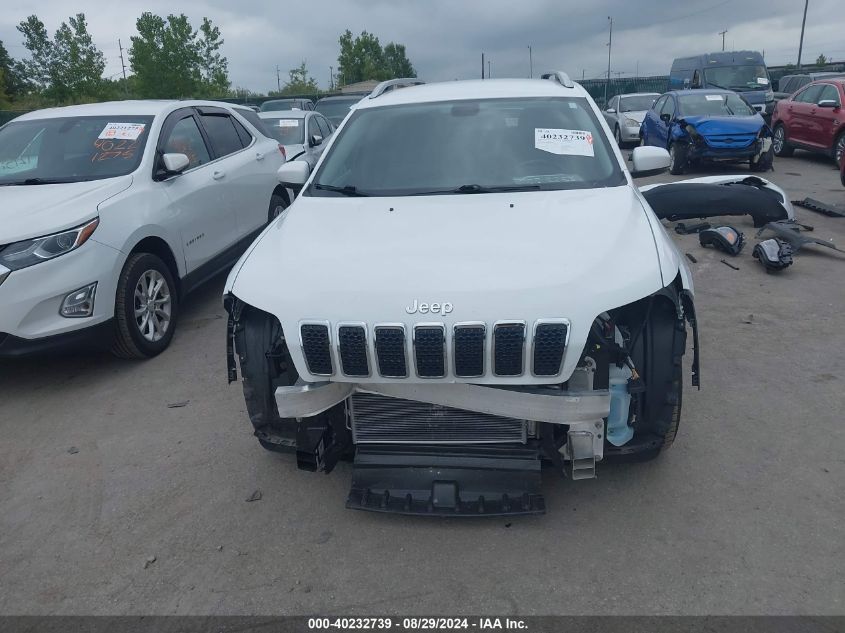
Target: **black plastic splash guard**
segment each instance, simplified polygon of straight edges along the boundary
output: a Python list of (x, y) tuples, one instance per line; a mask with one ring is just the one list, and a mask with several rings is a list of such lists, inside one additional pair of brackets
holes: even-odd
[(414, 515), (441, 516), (483, 516), (545, 514), (545, 502), (540, 492), (541, 478), (541, 461), (537, 449), (521, 445), (488, 447), (458, 446), (359, 445), (355, 457), (351, 489), (345, 507), (354, 509)]

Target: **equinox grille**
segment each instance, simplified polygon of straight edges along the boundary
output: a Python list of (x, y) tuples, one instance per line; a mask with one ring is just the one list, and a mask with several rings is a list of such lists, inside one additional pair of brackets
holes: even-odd
[(333, 373), (328, 326), (323, 324), (301, 324), (300, 331), (303, 352), (310, 373), (317, 375), (329, 375)]

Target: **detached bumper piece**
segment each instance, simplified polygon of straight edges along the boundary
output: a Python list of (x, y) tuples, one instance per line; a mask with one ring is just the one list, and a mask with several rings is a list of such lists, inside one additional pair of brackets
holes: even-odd
[(540, 493), (541, 477), (541, 461), (537, 449), (523, 446), (478, 447), (474, 446), (370, 446), (360, 445), (355, 456), (351, 488), (346, 504), (346, 508), (409, 515), (445, 516), (495, 516), (545, 514), (545, 501)]

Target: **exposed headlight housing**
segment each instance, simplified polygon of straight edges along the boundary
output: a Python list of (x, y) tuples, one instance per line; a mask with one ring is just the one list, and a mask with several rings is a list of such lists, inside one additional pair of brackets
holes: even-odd
[(22, 241), (11, 244), (0, 250), (0, 265), (7, 267), (12, 271), (22, 269), (67, 253), (78, 248), (88, 240), (98, 225), (100, 219), (96, 218), (80, 226), (47, 236)]
[(684, 128), (687, 133), (695, 140), (698, 140), (702, 138), (693, 125), (687, 124)]

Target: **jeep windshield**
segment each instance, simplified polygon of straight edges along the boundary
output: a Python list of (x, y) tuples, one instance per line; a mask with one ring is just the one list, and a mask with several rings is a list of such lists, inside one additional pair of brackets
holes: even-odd
[(752, 116), (757, 112), (743, 100), (740, 96), (733, 93), (724, 93), (708, 94), (703, 91), (694, 91), (690, 94), (680, 95), (680, 115), (685, 116)]
[(306, 194), (313, 196), (391, 196), (494, 193), (504, 191), (577, 189), (624, 185), (626, 181), (619, 164), (585, 98), (544, 98), (486, 99), (422, 103), (361, 109), (354, 111), (331, 147)]
[(0, 185), (39, 185), (96, 180), (125, 175), (134, 171), (140, 163), (153, 118), (149, 116), (107, 116), (66, 117), (20, 121), (13, 121), (0, 128)]
[(708, 67), (705, 71), (705, 78), (708, 87), (733, 90), (744, 92), (759, 90), (768, 90), (770, 82), (766, 67), (762, 65), (740, 65), (736, 66)]

